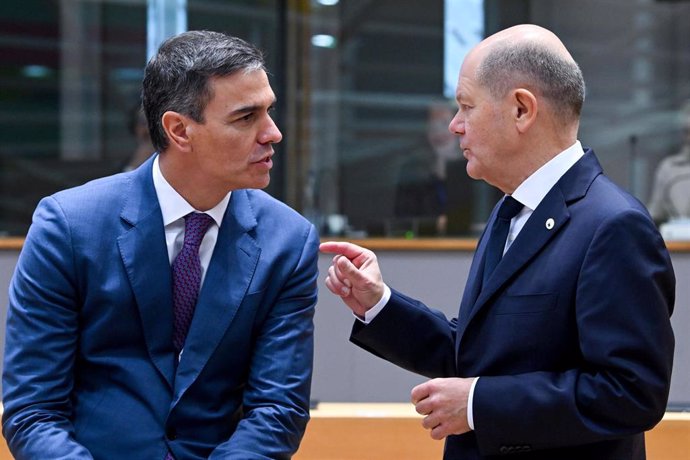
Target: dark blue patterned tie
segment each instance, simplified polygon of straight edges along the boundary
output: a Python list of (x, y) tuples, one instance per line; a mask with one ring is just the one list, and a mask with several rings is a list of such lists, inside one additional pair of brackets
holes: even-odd
[(185, 232), (183, 246), (172, 265), (173, 277), (173, 294), (174, 316), (173, 343), (178, 354), (182, 350), (194, 312), (201, 283), (201, 266), (199, 256), (199, 247), (206, 232), (213, 220), (209, 215), (201, 213), (189, 213), (185, 218)]
[(517, 215), (524, 206), (519, 202), (510, 196), (506, 196), (503, 201), (498, 211), (497, 216), (492, 226), (490, 235), (485, 253), (485, 260), (483, 276), (483, 284), (484, 286), (498, 264), (503, 255), (504, 250), (510, 226), (511, 219)]

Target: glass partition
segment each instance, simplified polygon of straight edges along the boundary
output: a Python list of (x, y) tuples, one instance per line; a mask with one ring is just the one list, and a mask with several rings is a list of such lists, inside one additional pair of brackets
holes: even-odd
[[(550, 28), (561, 37), (583, 69), (588, 88), (579, 139), (594, 148), (611, 178), (649, 204), (655, 188), (660, 199), (690, 196), (679, 179), (657, 180), (657, 169), (690, 171), (683, 105), (690, 97), (690, 2), (643, 0), (581, 0), (572, 3), (547, 0), (375, 0), (186, 0), (187, 27), (228, 32), (254, 42), (266, 52), (271, 81), (278, 98), (277, 121), (285, 136), (277, 151), (270, 192), (315, 222), (324, 236), (369, 237), (477, 236), (500, 192), (467, 176), (457, 142), (446, 130), (455, 106), (447, 97), (449, 57), (486, 34), (516, 23), (531, 22)], [(0, 234), (24, 235), (38, 199), (54, 191), (133, 167), (150, 152), (137, 109), (147, 43), (147, 0), (26, 0), (0, 4), (0, 87)], [(679, 153), (670, 167), (661, 161)], [(679, 216), (659, 215), (659, 223)]]
[[(452, 101), (445, 101), (443, 87), (444, 49), (449, 38), (467, 43), (475, 32), (473, 1), (359, 1), (326, 6), (313, 2), (308, 21), (301, 22), (313, 45), (302, 62), (309, 68), (302, 75), (304, 126), (298, 132), (309, 140), (301, 144), (308, 153), (298, 197), (300, 208), (320, 226), (324, 235), (397, 237), (477, 235), (501, 193), (466, 177), (464, 160), (443, 128), (450, 121)], [(644, 202), (650, 203), (655, 172), (662, 159), (683, 150), (684, 178), (690, 170), (690, 155), (685, 147), (680, 107), (690, 96), (690, 2), (639, 0), (584, 0), (576, 2), (485, 0), (483, 4), (483, 32), (487, 35), (513, 24), (531, 21), (551, 29), (561, 37), (583, 69), (588, 88), (580, 133), (582, 143), (596, 151), (608, 175)], [(679, 193), (677, 185), (668, 196), (690, 196), (690, 184)], [(444, 35), (444, 22), (454, 21), (454, 30)], [(325, 36), (334, 37), (330, 41), (312, 40)], [(444, 11), (444, 3), (456, 5)]]
[(89, 179), (118, 171), (124, 168), (136, 147), (136, 116), (146, 45), (146, 3), (129, 1), (110, 2), (67, 0), (23, 0), (19, 2), (2, 2), (0, 9), (0, 46), (2, 83), (0, 97), (0, 232), (5, 235), (23, 235), (28, 228), (33, 210), (40, 198), (57, 190), (80, 184)]

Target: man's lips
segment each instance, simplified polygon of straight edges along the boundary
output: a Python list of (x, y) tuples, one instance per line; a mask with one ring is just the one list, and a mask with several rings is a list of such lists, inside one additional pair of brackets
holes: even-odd
[(272, 157), (274, 153), (272, 152), (269, 153), (264, 155), (259, 159), (255, 161), (251, 162), (254, 163), (267, 163), (271, 162)]

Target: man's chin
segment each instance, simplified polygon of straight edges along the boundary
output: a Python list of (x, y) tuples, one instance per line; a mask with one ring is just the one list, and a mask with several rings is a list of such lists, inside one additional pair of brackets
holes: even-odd
[(466, 167), (466, 171), (468, 176), (473, 179), (476, 180), (481, 180), (482, 178), (474, 166), (471, 161), (468, 161)]
[(259, 189), (264, 189), (268, 187), (270, 183), (270, 176), (267, 175), (265, 178), (263, 178), (256, 180), (252, 186), (246, 188)]

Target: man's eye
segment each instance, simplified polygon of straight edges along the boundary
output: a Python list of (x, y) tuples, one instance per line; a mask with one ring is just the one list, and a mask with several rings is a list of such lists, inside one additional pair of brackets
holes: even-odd
[(252, 113), (248, 113), (248, 114), (240, 118), (241, 121), (250, 121), (254, 116), (254, 114)]

